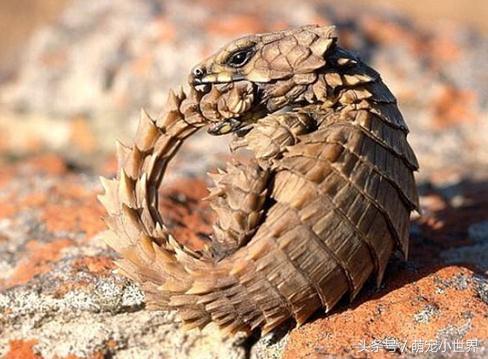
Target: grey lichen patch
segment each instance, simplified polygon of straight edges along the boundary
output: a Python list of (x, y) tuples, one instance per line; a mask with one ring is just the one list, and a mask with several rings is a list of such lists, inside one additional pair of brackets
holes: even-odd
[(112, 279), (103, 279), (98, 282), (93, 291), (87, 293), (82, 290), (70, 291), (60, 298), (56, 298), (51, 295), (43, 293), (42, 288), (18, 287), (0, 295), (0, 311), (2, 320), (0, 327), (2, 334), (0, 341), (0, 356), (7, 353), (10, 339), (27, 338), (35, 338), (38, 342), (35, 348), (43, 357), (64, 357), (71, 354), (81, 357), (88, 357), (94, 353), (123, 358), (138, 357), (203, 358), (223, 357), (228, 358), (244, 358), (245, 349), (234, 345), (235, 339), (222, 340), (218, 331), (210, 328), (204, 332), (195, 331), (187, 333), (182, 331), (174, 313), (154, 312), (143, 310), (143, 295), (136, 286), (130, 283), (118, 283)]
[(49, 240), (49, 236), (42, 225), (39, 219), (39, 213), (34, 210), (22, 210), (16, 215), (15, 219), (0, 219), (0, 236), (6, 239), (5, 241), (0, 241), (0, 279), (7, 280), (12, 274), (15, 268), (16, 263), (25, 255), (24, 249), (26, 244), (32, 237), (28, 234), (35, 233), (37, 241), (41, 242)]
[[(103, 317), (94, 317), (87, 313), (83, 313), (75, 320), (65, 321), (61, 316), (46, 323), (38, 330), (34, 329), (32, 332), (40, 343), (35, 347), (46, 357), (75, 355), (79, 357), (88, 357), (94, 353), (99, 352), (105, 355), (109, 354), (112, 350), (125, 346), (125, 339), (118, 329), (116, 325), (108, 326)], [(109, 340), (113, 343), (109, 349), (106, 344)]]
[(480, 299), (486, 304), (488, 305), (488, 280), (485, 276), (479, 275), (474, 275), (473, 279), (475, 286), (475, 290)]
[(437, 339), (441, 341), (449, 341), (451, 342), (455, 340), (459, 340), (464, 338), (466, 334), (472, 327), (471, 320), (468, 319), (465, 323), (459, 326), (450, 325), (438, 331), (437, 335)]
[(118, 278), (107, 278), (98, 282), (94, 290), (90, 291), (80, 289), (69, 291), (63, 296), (59, 298), (44, 291), (41, 286), (37, 285), (22, 287), (17, 287), (0, 294), (0, 313), (2, 313), (0, 323), (9, 323), (14, 326), (35, 327), (47, 317), (58, 316), (63, 316), (67, 318), (76, 318), (80, 312), (96, 313), (105, 312), (117, 313), (127, 311), (127, 307), (141, 306), (142, 293), (137, 294), (137, 290), (132, 285), (128, 285), (126, 280)]
[[(208, 333), (203, 334), (199, 332), (185, 333), (181, 330), (173, 313), (140, 311), (133, 313), (124, 313), (114, 316), (109, 313), (103, 313), (96, 315), (84, 312), (78, 315), (76, 319), (69, 320), (62, 316), (58, 316), (25, 333), (39, 341), (35, 348), (43, 357), (65, 357), (71, 354), (80, 357), (90, 357), (95, 353), (116, 358), (153, 357), (182, 358), (211, 358), (220, 357), (240, 359), (245, 357), (243, 350), (233, 346), (231, 341), (222, 341), (216, 332), (213, 336)], [(0, 354), (6, 351), (7, 344), (3, 337), (0, 341)], [(6, 339), (15, 337), (13, 332), (5, 331)]]
[(433, 278), (436, 285), (436, 291), (439, 293), (443, 293), (446, 289), (451, 288), (458, 290), (465, 290), (469, 288), (472, 283), (472, 277), (462, 273), (451, 278), (445, 279), (441, 279), (437, 277)]
[(132, 283), (126, 282), (122, 286), (113, 279), (105, 279), (97, 282), (95, 286), (94, 296), (96, 297), (99, 311), (105, 311), (116, 312), (128, 309), (127, 307), (134, 308), (138, 308), (142, 307), (144, 296), (140, 289)]
[(440, 311), (438, 306), (434, 303), (429, 303), (420, 311), (415, 314), (413, 318), (415, 322), (426, 324), (424, 323), (429, 323), (432, 318), (438, 316)]
[(144, 304), (144, 294), (142, 291), (134, 282), (130, 281), (124, 289), (121, 299), (121, 306), (129, 309), (133, 310), (141, 308)]
[(254, 345), (252, 347), (250, 351), (252, 358), (261, 359), (279, 359), (282, 357), (282, 353), (287, 343), (289, 335), (290, 327), (288, 326), (284, 326), (263, 337)]
[(471, 282), (471, 278), (464, 274), (460, 274), (455, 276), (452, 280), (445, 282), (449, 285), (451, 285), (457, 290), (466, 290)]
[[(205, 359), (220, 358), (240, 359), (245, 357), (245, 352), (243, 348), (235, 345), (237, 339), (222, 339), (217, 329), (211, 326), (206, 328), (204, 331), (193, 330), (189, 332), (183, 332), (179, 326), (178, 321), (174, 312), (159, 312), (155, 317), (153, 312), (144, 311), (146, 312), (138, 312), (136, 317), (144, 313), (148, 328), (154, 329), (139, 332), (135, 332), (128, 338), (125, 348), (118, 350), (114, 356), (116, 358), (132, 358), (136, 357), (151, 358), (161, 357), (174, 358), (201, 358)], [(129, 313), (124, 315), (130, 317)]]
[[(0, 358), (9, 351), (9, 341), (13, 339), (34, 339), (39, 343), (33, 348), (45, 358), (65, 357), (71, 354), (80, 357), (89, 357), (95, 354), (117, 358), (132, 358), (136, 357), (153, 358), (165, 357), (170, 358), (224, 358), (239, 359), (247, 357), (249, 349), (242, 345), (242, 338), (223, 339), (219, 331), (211, 326), (202, 331), (194, 330), (186, 333), (182, 330), (175, 312), (153, 312), (144, 309), (144, 295), (136, 284), (116, 274), (102, 275), (72, 267), (77, 258), (70, 252), (70, 257), (62, 259), (54, 264), (51, 271), (34, 278), (29, 283), (6, 290), (0, 294)], [(264, 351), (268, 345), (267, 339), (261, 339), (255, 346)], [(271, 344), (269, 350), (280, 353), (282, 348), (281, 344)], [(68, 284), (68, 290), (60, 293), (59, 289)]]

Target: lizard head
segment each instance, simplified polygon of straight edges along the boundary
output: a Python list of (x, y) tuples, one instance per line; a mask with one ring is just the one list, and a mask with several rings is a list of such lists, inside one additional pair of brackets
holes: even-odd
[(266, 114), (299, 103), (304, 100), (302, 95), (307, 85), (313, 83), (317, 78), (316, 71), (326, 65), (325, 53), (335, 45), (334, 27), (324, 27), (311, 25), (289, 30), (245, 36), (231, 42), (193, 68), (189, 77), (189, 83), (198, 91), (204, 92), (200, 105), (204, 117), (211, 122), (209, 132), (213, 134), (223, 134), (236, 131), (245, 127)]

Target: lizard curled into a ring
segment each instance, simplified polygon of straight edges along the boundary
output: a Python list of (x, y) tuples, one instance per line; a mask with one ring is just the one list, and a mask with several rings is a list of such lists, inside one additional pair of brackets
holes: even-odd
[[(265, 334), (292, 317), (300, 326), (320, 307), (329, 312), (344, 295), (352, 300), (372, 275), (380, 285), (389, 259), (397, 249), (407, 256), (410, 212), (419, 208), (414, 174), (419, 164), (407, 140), (408, 129), (397, 106), (396, 100), (376, 72), (351, 53), (338, 46), (333, 27), (306, 26), (283, 31), (245, 36), (232, 42), (193, 68), (189, 77), (190, 91), (171, 92), (162, 115), (154, 120), (143, 112), (132, 146), (119, 145), (117, 150), (119, 171), (115, 179), (103, 179), (105, 193), (99, 197), (107, 211), (104, 241), (122, 257), (116, 263), (122, 273), (139, 283), (145, 292), (147, 307), (177, 311), (186, 328), (201, 328), (214, 321), (226, 335), (260, 328)], [(233, 134), (231, 149), (246, 148), (252, 152), (251, 161), (235, 161), (213, 177), (216, 186), (210, 189), (209, 202), (217, 217), (209, 245), (202, 251), (192, 251), (172, 237), (158, 208), (158, 191), (169, 162), (186, 139), (204, 126), (211, 135)]]

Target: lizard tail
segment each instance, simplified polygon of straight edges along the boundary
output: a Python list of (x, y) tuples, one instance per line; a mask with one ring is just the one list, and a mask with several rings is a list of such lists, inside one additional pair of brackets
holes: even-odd
[[(98, 197), (107, 212), (105, 219), (108, 229), (103, 234), (103, 240), (122, 257), (115, 262), (121, 273), (141, 284), (146, 296), (147, 307), (154, 309), (177, 309), (186, 329), (202, 328), (212, 321), (216, 322), (226, 335), (242, 330), (248, 332), (264, 322), (262, 311), (249, 296), (247, 291), (231, 273), (237, 270), (252, 270), (246, 263), (242, 252), (218, 262), (199, 252), (195, 252), (179, 243), (170, 235), (158, 210), (158, 190), (169, 162), (186, 139), (205, 124), (198, 106), (200, 94), (193, 92), (187, 97), (181, 89), (178, 93), (170, 92), (164, 112), (157, 120), (153, 120), (146, 112), (142, 111), (135, 139), (132, 147), (118, 143), (117, 154), (119, 172), (114, 179), (101, 178), (105, 192)], [(287, 318), (278, 313), (271, 313), (266, 320), (276, 325)], [(251, 275), (249, 281), (258, 280)], [(262, 290), (259, 284), (256, 289)]]

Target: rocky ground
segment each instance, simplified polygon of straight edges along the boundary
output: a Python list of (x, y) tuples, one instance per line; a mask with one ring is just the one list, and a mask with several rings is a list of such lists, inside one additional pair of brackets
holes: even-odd
[[(130, 0), (70, 1), (57, 22), (36, 32), (25, 49), (16, 72), (0, 83), (0, 354), (6, 358), (126, 358), (207, 358), (388, 357), (405, 356), (482, 358), (488, 356), (488, 146), (487, 38), (458, 24), (436, 24), (425, 27), (394, 11), (381, 11), (352, 2), (331, 6), (318, 1), (225, 2), (218, 0), (185, 1)], [(244, 33), (272, 30), (307, 23), (337, 23), (343, 46), (354, 49), (378, 70), (397, 97), (411, 130), (409, 138), (420, 159), (421, 170), (417, 177), (421, 195), (422, 216), (412, 219), (410, 260), (392, 259), (381, 289), (368, 285), (351, 305), (345, 301), (328, 316), (319, 313), (300, 329), (289, 326), (264, 338), (237, 338), (222, 340), (214, 327), (201, 332), (182, 333), (174, 314), (144, 311), (144, 297), (136, 285), (113, 272), (112, 253), (100, 239), (103, 211), (95, 196), (102, 190), (97, 177), (114, 175), (113, 143), (116, 138), (131, 139), (141, 105), (157, 115), (167, 90), (183, 82), (191, 65), (226, 41)], [(201, 135), (188, 144), (176, 159), (161, 193), (161, 209), (178, 238), (198, 244), (198, 232), (208, 233), (211, 214), (199, 200), (207, 194), (205, 172), (227, 160), (226, 141)]]

